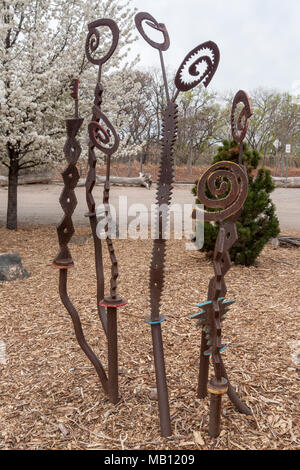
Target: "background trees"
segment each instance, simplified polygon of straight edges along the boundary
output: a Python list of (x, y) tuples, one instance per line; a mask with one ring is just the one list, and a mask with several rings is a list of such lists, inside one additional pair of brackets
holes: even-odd
[[(89, 120), (94, 85), (95, 69), (85, 60), (84, 47), (88, 22), (100, 17), (110, 17), (116, 20), (121, 31), (119, 45), (117, 51), (106, 65), (103, 80), (106, 94), (103, 109), (117, 129), (121, 138), (121, 146), (115, 158), (128, 164), (128, 176), (135, 159), (139, 162), (140, 171), (146, 163), (156, 164), (159, 158), (164, 98), (163, 81), (158, 70), (138, 70), (136, 61), (129, 64), (126, 60), (127, 51), (135, 39), (134, 14), (130, 0), (104, 0), (100, 2), (96, 0), (32, 0), (0, 0), (0, 167), (7, 169), (9, 180), (7, 227), (14, 230), (17, 226), (17, 189), (19, 173), (40, 167), (50, 165), (63, 159), (63, 146), (65, 138), (64, 119), (73, 113), (71, 100), (69, 96), (69, 84), (72, 78), (80, 76), (80, 114)], [(209, 165), (221, 141), (230, 138), (230, 124), (231, 96), (223, 98), (219, 93), (199, 87), (190, 92), (181, 93), (179, 97), (178, 137), (174, 156), (176, 165), (185, 166), (189, 175), (194, 165)], [(300, 105), (288, 94), (264, 89), (248, 90), (253, 102), (255, 116), (251, 119), (247, 138), (250, 149), (257, 149), (263, 156), (262, 164), (278, 163), (284, 157), (285, 143), (291, 143), (293, 157), (300, 156)], [(105, 30), (100, 38), (104, 52), (110, 42), (110, 32)], [(86, 158), (86, 133), (82, 133), (82, 159)], [(174, 89), (174, 71), (168, 71), (171, 94)], [(276, 140), (279, 146), (274, 146)]]
[[(193, 165), (208, 165), (212, 160), (220, 143), (225, 139), (231, 139), (230, 117), (233, 95), (222, 96), (200, 86), (189, 92), (180, 94), (177, 101), (179, 106), (178, 127), (178, 138), (176, 142), (174, 155), (175, 165), (185, 166), (190, 175)], [(289, 94), (266, 89), (260, 88), (248, 91), (253, 103), (254, 114), (250, 121), (247, 140), (250, 149), (258, 151), (262, 156), (261, 164), (277, 166), (285, 151), (285, 145), (289, 142), (292, 146), (292, 154), (296, 157), (300, 149), (300, 107)], [(162, 78), (157, 70), (140, 71), (130, 72), (135, 82), (140, 87), (138, 93), (132, 97), (127, 106), (128, 116), (132, 115), (131, 126), (127, 130), (127, 142), (142, 147), (142, 152), (137, 151), (131, 155), (131, 161), (136, 158), (141, 163), (156, 163), (158, 158), (162, 123), (162, 112), (164, 108), (164, 94)], [(174, 86), (172, 73), (168, 73), (170, 89)]]
[[(14, 230), (17, 226), (17, 188), (19, 172), (50, 163), (63, 157), (62, 153), (64, 134), (64, 119), (71, 113), (68, 87), (72, 78), (82, 76), (81, 101), (81, 115), (88, 115), (93, 89), (89, 89), (90, 79), (94, 74), (85, 57), (84, 48), (87, 24), (98, 17), (109, 17), (116, 20), (121, 31), (119, 46), (106, 68), (106, 72), (112, 74), (113, 70), (121, 69), (122, 73), (115, 74), (110, 80), (109, 116), (113, 123), (115, 118), (120, 126), (123, 122), (121, 105), (126, 101), (126, 95), (135, 92), (133, 83), (124, 90), (124, 73), (127, 77), (128, 66), (125, 62), (126, 50), (134, 39), (132, 24), (134, 11), (130, 7), (130, 1), (121, 3), (117, 0), (90, 1), (56, 0), (2, 0), (0, 15), (0, 57), (1, 61), (0, 78), (1, 99), (0, 104), (0, 163), (8, 168), (9, 186), (7, 220), (7, 228)], [(103, 51), (110, 45), (110, 33), (106, 30), (101, 39)]]
[[(296, 103), (291, 95), (287, 93), (281, 93), (274, 91), (261, 88), (254, 90), (251, 94), (254, 110), (254, 114), (250, 121), (247, 139), (249, 144), (252, 149), (256, 149), (263, 154), (263, 163), (266, 163), (266, 155), (271, 154), (276, 155), (277, 151), (282, 156), (285, 151), (286, 144), (291, 144), (296, 155), (297, 147), (300, 142), (300, 134), (299, 130), (300, 124), (300, 106)], [(273, 144), (278, 141), (277, 149)]]

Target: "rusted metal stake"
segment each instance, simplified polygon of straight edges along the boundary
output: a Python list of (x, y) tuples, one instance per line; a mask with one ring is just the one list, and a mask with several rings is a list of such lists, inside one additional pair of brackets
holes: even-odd
[(221, 379), (219, 381), (215, 378), (210, 381), (208, 388), (208, 392), (212, 395), (210, 395), (210, 411), (209, 432), (210, 436), (214, 438), (218, 437), (220, 435), (221, 423), (221, 414), (222, 396), (226, 393), (228, 388), (228, 384), (226, 379)]
[(201, 345), (200, 352), (200, 365), (198, 383), (198, 390), (197, 395), (199, 399), (203, 399), (207, 397), (208, 394), (207, 389), (208, 380), (209, 374), (209, 357), (205, 356), (204, 354), (208, 347), (204, 331), (202, 331)]
[[(108, 348), (108, 390), (110, 401), (115, 404), (119, 401), (118, 372), (118, 348), (117, 325), (117, 308), (126, 305), (126, 301), (117, 296), (118, 264), (109, 230), (109, 223), (110, 215), (109, 208), (110, 174), (111, 157), (119, 148), (120, 139), (114, 127), (105, 114), (101, 111), (102, 99), (104, 89), (101, 82), (102, 66), (108, 61), (115, 51), (119, 41), (119, 29), (115, 21), (108, 19), (100, 19), (88, 24), (88, 32), (85, 49), (87, 58), (91, 63), (98, 66), (98, 74), (94, 97), (94, 104), (92, 110), (92, 119), (88, 127), (89, 135), (89, 170), (86, 185), (86, 196), (89, 212), (87, 216), (90, 220), (94, 242), (97, 280), (97, 302), (99, 315), (105, 332), (107, 336)], [(104, 211), (107, 222), (105, 228), (105, 237), (111, 263), (110, 296), (104, 298), (104, 277), (102, 251), (102, 243), (97, 233), (97, 220), (96, 207), (92, 192), (96, 182), (96, 158), (95, 149), (100, 150), (106, 157), (106, 179), (103, 194)], [(97, 56), (96, 52), (100, 44), (100, 38), (99, 27), (108, 27), (112, 35), (111, 47), (104, 57)]]
[(107, 331), (108, 353), (108, 389), (110, 400), (113, 404), (117, 404), (119, 400), (118, 370), (118, 345), (117, 322), (117, 307), (107, 307)]
[(230, 400), (234, 405), (238, 411), (242, 414), (248, 415), (248, 416), (252, 415), (252, 412), (248, 406), (244, 403), (242, 401), (236, 392), (233, 388), (230, 382), (223, 362), (222, 357), (220, 358), (221, 362), (221, 369), (222, 375), (228, 382), (228, 389), (227, 393)]
[(91, 230), (92, 231), (94, 246), (94, 253), (96, 273), (97, 295), (97, 304), (98, 314), (104, 331), (107, 335), (107, 314), (105, 308), (100, 306), (100, 303), (104, 296), (104, 275), (103, 262), (102, 247), (102, 243), (101, 239), (97, 235), (97, 219), (96, 215), (89, 217)]
[[(150, 266), (150, 299), (151, 315), (146, 321), (151, 327), (155, 368), (161, 432), (162, 437), (168, 437), (172, 434), (171, 425), (167, 385), (161, 325), (166, 317), (160, 315), (160, 304), (164, 281), (164, 264), (166, 249), (166, 241), (162, 224), (162, 219), (163, 215), (160, 209), (161, 205), (169, 205), (172, 193), (173, 171), (173, 161), (172, 157), (173, 149), (173, 145), (176, 138), (177, 127), (176, 114), (177, 109), (174, 103), (170, 103), (169, 93), (163, 56), (162, 52), (167, 50), (170, 44), (167, 30), (164, 24), (159, 23), (148, 13), (142, 12), (135, 15), (135, 23), (138, 30), (147, 43), (159, 51), (161, 65), (167, 102), (167, 109), (164, 113), (164, 120), (165, 128), (156, 200), (157, 207), (156, 216), (157, 237), (154, 241), (153, 246), (152, 258)], [(143, 22), (145, 22), (151, 27), (162, 33), (163, 37), (163, 43), (158, 43), (151, 40), (144, 30)]]
[[(85, 215), (90, 219), (90, 224), (94, 241), (96, 273), (97, 281), (97, 307), (103, 328), (107, 336), (108, 346), (108, 379), (99, 360), (85, 340), (79, 316), (67, 293), (67, 272), (74, 264), (68, 246), (70, 240), (74, 233), (72, 218), (77, 202), (74, 191), (79, 179), (79, 175), (76, 165), (81, 152), (81, 148), (76, 136), (84, 120), (78, 117), (78, 79), (73, 81), (71, 86), (73, 98), (75, 102), (75, 117), (67, 120), (67, 129), (68, 137), (64, 150), (68, 165), (63, 174), (65, 185), (60, 200), (65, 216), (57, 229), (59, 240), (60, 250), (53, 263), (54, 267), (61, 270), (60, 275), (60, 295), (63, 303), (71, 316), (73, 323), (77, 340), (80, 346), (95, 367), (105, 392), (109, 394), (112, 403), (117, 403), (119, 398), (118, 383), (118, 352), (117, 329), (117, 308), (126, 304), (117, 294), (118, 264), (107, 222), (105, 229), (107, 245), (111, 263), (110, 297), (104, 299), (104, 276), (102, 252), (102, 242), (97, 233), (97, 223), (96, 204), (92, 194), (96, 181), (96, 165), (97, 161), (95, 151), (97, 147), (106, 157), (106, 180), (103, 195), (103, 203), (109, 207), (110, 158), (118, 149), (120, 140), (115, 129), (107, 117), (101, 110), (103, 88), (101, 80), (102, 65), (108, 61), (115, 51), (119, 37), (119, 30), (117, 25), (112, 19), (100, 19), (88, 24), (88, 33), (85, 46), (85, 50), (88, 61), (98, 66), (98, 73), (97, 82), (94, 94), (94, 102), (92, 110), (92, 119), (88, 126), (89, 136), (89, 152), (88, 157), (89, 169), (86, 182), (86, 199), (89, 212)], [(103, 57), (97, 56), (97, 50), (100, 45), (100, 34), (98, 28), (102, 27), (109, 28), (112, 35), (112, 43), (110, 48)], [(105, 216), (109, 216), (109, 210), (105, 210)]]
[(221, 417), (222, 395), (211, 394), (210, 399), (210, 404), (209, 431), (209, 435), (213, 438), (217, 438), (220, 434), (221, 426), (220, 415)]
[(107, 395), (109, 393), (108, 380), (106, 374), (102, 365), (98, 358), (94, 352), (87, 343), (85, 338), (83, 332), (80, 319), (76, 309), (70, 300), (67, 291), (67, 283), (68, 269), (60, 269), (59, 276), (59, 290), (61, 299), (63, 304), (69, 313), (71, 317), (73, 323), (75, 334), (77, 341), (81, 348), (88, 358), (93, 365), (97, 373), (102, 385), (104, 391)]
[(170, 415), (167, 381), (166, 378), (165, 365), (162, 336), (162, 333), (160, 325), (151, 325), (152, 334), (153, 348), (155, 367), (156, 378), (158, 398), (161, 432), (162, 437), (169, 437), (172, 433)]

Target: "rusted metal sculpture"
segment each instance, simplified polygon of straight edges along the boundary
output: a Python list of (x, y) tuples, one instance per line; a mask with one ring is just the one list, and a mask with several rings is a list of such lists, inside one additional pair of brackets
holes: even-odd
[[(156, 237), (153, 244), (152, 258), (150, 268), (150, 304), (151, 316), (145, 321), (151, 326), (156, 376), (161, 432), (162, 436), (166, 437), (171, 435), (171, 426), (165, 365), (161, 324), (166, 320), (166, 316), (160, 313), (161, 301), (164, 284), (164, 271), (166, 251), (166, 222), (168, 215), (168, 207), (171, 201), (174, 178), (174, 171), (173, 150), (177, 135), (177, 118), (178, 110), (176, 99), (180, 91), (187, 91), (202, 83), (206, 88), (216, 72), (219, 62), (220, 55), (217, 45), (211, 41), (199, 45), (187, 55), (179, 68), (175, 78), (175, 84), (178, 90), (171, 100), (169, 90), (163, 56), (163, 52), (169, 48), (170, 42), (168, 33), (165, 25), (156, 21), (149, 13), (141, 12), (135, 16), (136, 26), (141, 35), (151, 46), (159, 51), (161, 65), (167, 102), (163, 118), (163, 134), (161, 160), (157, 185), (155, 221), (156, 221)], [(144, 23), (163, 34), (163, 41), (159, 43), (152, 40), (146, 33), (144, 27)], [(200, 64), (205, 64), (205, 70), (201, 73), (199, 69)]]
[[(101, 79), (102, 65), (107, 62), (114, 52), (118, 44), (119, 32), (118, 25), (111, 19), (100, 19), (89, 24), (85, 49), (88, 60), (99, 67), (91, 122), (88, 127), (89, 137), (89, 170), (86, 183), (86, 198), (89, 211), (86, 215), (90, 221), (94, 241), (97, 284), (97, 308), (102, 325), (107, 337), (108, 349), (108, 377), (101, 363), (95, 354), (85, 341), (80, 320), (78, 313), (67, 295), (67, 270), (74, 265), (71, 255), (67, 246), (74, 232), (74, 227), (72, 221), (72, 215), (77, 204), (74, 190), (79, 179), (79, 175), (76, 166), (81, 150), (75, 137), (84, 120), (78, 118), (78, 80), (74, 81), (72, 87), (73, 91), (72, 96), (75, 101), (75, 118), (67, 120), (68, 139), (64, 151), (69, 165), (62, 175), (66, 184), (60, 199), (65, 215), (57, 230), (60, 244), (60, 251), (53, 263), (54, 267), (60, 268), (60, 296), (73, 321), (76, 337), (79, 344), (96, 369), (104, 390), (114, 405), (119, 399), (118, 374), (117, 308), (126, 305), (125, 301), (117, 295), (118, 264), (109, 230), (110, 212), (109, 213), (110, 168), (111, 156), (117, 151), (119, 144), (119, 138), (113, 126), (107, 117), (101, 110), (103, 90)], [(104, 186), (103, 201), (106, 219), (105, 236), (111, 262), (110, 296), (104, 297), (104, 275), (102, 253), (102, 243), (97, 234), (97, 220), (96, 205), (92, 193), (96, 180), (96, 161), (95, 147), (106, 156), (106, 181)], [(97, 58), (97, 50), (100, 45), (100, 38), (99, 27), (108, 27), (112, 34), (112, 44), (106, 55), (101, 58)]]
[[(109, 205), (111, 157), (119, 148), (119, 138), (113, 125), (101, 109), (104, 88), (101, 82), (102, 66), (110, 59), (118, 44), (119, 30), (115, 22), (109, 19), (100, 19), (89, 24), (85, 48), (88, 61), (98, 66), (98, 75), (94, 96), (91, 121), (88, 126), (89, 140), (89, 169), (86, 184), (86, 196), (88, 211), (86, 215), (89, 219), (94, 242), (97, 283), (97, 309), (108, 342), (108, 376), (97, 357), (85, 340), (79, 315), (67, 293), (68, 271), (74, 264), (68, 245), (74, 233), (72, 218), (77, 202), (74, 190), (80, 177), (76, 165), (82, 150), (76, 138), (83, 122), (78, 113), (78, 80), (73, 80), (71, 87), (75, 106), (75, 116), (66, 121), (67, 137), (64, 152), (68, 164), (63, 173), (64, 188), (59, 199), (65, 214), (57, 229), (60, 249), (53, 263), (54, 267), (60, 270), (59, 289), (61, 299), (72, 319), (78, 343), (95, 368), (105, 392), (113, 404), (119, 401), (118, 372), (117, 309), (127, 302), (117, 295), (118, 263), (109, 230), (111, 217)], [(231, 265), (229, 251), (237, 239), (236, 223), (246, 199), (248, 187), (247, 171), (242, 164), (243, 142), (247, 131), (249, 118), (252, 114), (251, 102), (245, 92), (239, 90), (233, 102), (231, 121), (233, 138), (240, 144), (239, 163), (219, 162), (206, 171), (199, 181), (197, 192), (200, 202), (214, 211), (204, 213), (205, 220), (219, 222), (220, 228), (214, 255), (214, 276), (210, 281), (207, 301), (198, 306), (203, 310), (190, 318), (197, 319), (202, 328), (201, 354), (198, 389), (198, 398), (204, 398), (209, 391), (211, 395), (210, 420), (210, 436), (217, 437), (220, 431), (221, 399), (225, 392), (241, 412), (251, 414), (249, 408), (243, 404), (231, 386), (221, 356), (226, 346), (222, 344), (222, 324), (233, 300), (225, 300), (227, 292), (225, 277)], [(204, 42), (192, 50), (185, 58), (179, 68), (175, 78), (176, 92), (174, 97), (170, 99), (163, 54), (169, 47), (170, 41), (165, 25), (156, 21), (149, 13), (137, 13), (135, 20), (137, 29), (145, 40), (159, 52), (166, 97), (166, 106), (164, 111), (162, 149), (156, 197), (156, 230), (150, 267), (150, 317), (145, 321), (151, 326), (158, 397), (161, 433), (165, 437), (171, 435), (171, 426), (161, 324), (166, 320), (166, 316), (161, 314), (161, 300), (163, 295), (167, 232), (166, 226), (172, 194), (174, 178), (173, 152), (177, 136), (177, 117), (178, 111), (176, 100), (180, 92), (186, 92), (201, 83), (207, 88), (219, 66), (220, 54), (217, 45), (211, 41)], [(105, 236), (111, 264), (110, 295), (104, 296), (105, 288), (101, 238), (97, 232), (97, 214), (93, 191), (96, 181), (96, 149), (100, 150), (106, 158), (106, 178), (103, 195), (104, 212), (106, 219)], [(112, 35), (111, 47), (104, 57), (99, 57), (100, 27), (108, 27)], [(144, 23), (162, 33), (163, 41), (159, 43), (152, 40), (145, 32)], [(209, 362), (211, 356), (215, 375), (208, 384)], [(241, 103), (244, 107), (239, 113), (238, 108)]]
[[(213, 262), (215, 274), (209, 284), (207, 301), (198, 305), (201, 311), (189, 318), (197, 319), (199, 324), (202, 328), (202, 333), (198, 390), (198, 398), (206, 398), (208, 391), (211, 395), (209, 432), (212, 437), (217, 437), (220, 433), (220, 423), (222, 395), (226, 393), (239, 411), (249, 415), (251, 411), (239, 398), (231, 386), (220, 354), (226, 349), (226, 345), (222, 344), (222, 326), (230, 307), (236, 300), (225, 300), (227, 291), (225, 276), (231, 266), (230, 250), (238, 238), (236, 222), (240, 215), (248, 193), (248, 180), (246, 168), (242, 165), (243, 141), (247, 132), (249, 119), (252, 114), (251, 102), (245, 91), (239, 91), (234, 98), (231, 116), (231, 124), (233, 137), (240, 147), (239, 156), (239, 163), (223, 161), (216, 163), (203, 174), (198, 183), (197, 194), (199, 201), (208, 209), (214, 209), (212, 212), (205, 210), (204, 215), (204, 220), (218, 222), (220, 227), (215, 247)], [(211, 356), (215, 375), (208, 384), (209, 360)], [(239, 104), (244, 106), (237, 117)]]
[[(87, 37), (85, 49), (88, 60), (99, 67), (95, 94), (94, 105), (92, 111), (92, 119), (88, 127), (89, 133), (89, 169), (86, 184), (86, 198), (89, 211), (86, 215), (89, 219), (94, 241), (96, 271), (97, 281), (97, 297), (98, 311), (108, 342), (108, 382), (109, 394), (114, 404), (118, 401), (118, 359), (117, 336), (117, 308), (126, 305), (127, 302), (117, 295), (118, 264), (112, 240), (109, 234), (109, 223), (105, 224), (106, 240), (111, 262), (110, 296), (104, 297), (104, 276), (102, 254), (102, 243), (97, 234), (97, 216), (95, 202), (92, 193), (96, 180), (96, 161), (95, 147), (106, 156), (106, 181), (104, 185), (103, 202), (106, 220), (110, 220), (109, 204), (111, 156), (119, 149), (119, 138), (115, 129), (107, 117), (101, 110), (103, 87), (101, 82), (102, 66), (108, 61), (115, 51), (119, 38), (119, 30), (117, 25), (112, 19), (101, 19), (88, 24), (89, 33)], [(108, 27), (112, 35), (112, 43), (110, 49), (104, 57), (98, 58), (97, 53), (100, 43), (99, 27)]]
[(62, 174), (64, 182), (64, 187), (59, 200), (65, 214), (61, 222), (57, 228), (60, 250), (53, 263), (55, 267), (63, 269), (68, 269), (73, 267), (74, 265), (70, 252), (68, 248), (68, 244), (74, 233), (74, 227), (72, 221), (72, 215), (77, 205), (77, 202), (74, 190), (76, 188), (79, 178), (79, 174), (76, 165), (81, 153), (81, 148), (79, 142), (75, 139), (82, 125), (83, 119), (79, 118), (78, 109), (78, 94), (79, 80), (75, 78), (70, 85), (71, 91), (71, 95), (75, 103), (75, 110), (74, 117), (66, 120), (67, 136), (67, 140), (64, 149), (65, 155), (68, 165)]
[(59, 269), (59, 291), (62, 302), (71, 317), (73, 324), (77, 341), (84, 352), (95, 368), (103, 387), (104, 391), (108, 394), (108, 380), (102, 365), (97, 357), (86, 341), (83, 332), (80, 318), (76, 309), (69, 298), (67, 289), (68, 279), (68, 270), (74, 267), (74, 263), (68, 245), (75, 231), (72, 220), (72, 215), (77, 205), (77, 201), (74, 190), (76, 188), (79, 178), (79, 174), (76, 165), (81, 153), (81, 147), (76, 137), (84, 120), (78, 116), (78, 89), (79, 79), (74, 79), (71, 84), (72, 96), (75, 102), (75, 117), (66, 120), (67, 136), (67, 140), (64, 149), (65, 155), (68, 165), (62, 174), (64, 182), (64, 188), (60, 197), (60, 203), (65, 214), (61, 222), (57, 228), (60, 250), (53, 262), (53, 267)]

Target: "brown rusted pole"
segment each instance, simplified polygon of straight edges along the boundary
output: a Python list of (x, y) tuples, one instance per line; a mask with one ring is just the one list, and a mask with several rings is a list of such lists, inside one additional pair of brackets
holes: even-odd
[(215, 438), (220, 435), (221, 423), (221, 413), (222, 397), (227, 391), (228, 385), (226, 379), (217, 380), (216, 378), (213, 378), (208, 386), (208, 391), (210, 394), (210, 410), (209, 429), (209, 433), (211, 437)]
[(107, 331), (108, 353), (108, 391), (110, 400), (113, 404), (117, 404), (119, 400), (118, 370), (118, 345), (117, 322), (117, 307), (107, 307)]
[[(107, 316), (105, 308), (100, 306), (100, 302), (104, 297), (104, 277), (102, 253), (102, 242), (97, 233), (97, 222), (96, 205), (93, 196), (93, 190), (96, 183), (96, 167), (97, 161), (95, 149), (102, 151), (105, 155), (114, 153), (117, 149), (119, 144), (119, 139), (112, 125), (105, 115), (101, 112), (101, 108), (103, 91), (103, 86), (101, 82), (102, 66), (108, 61), (115, 51), (119, 38), (119, 30), (117, 24), (112, 19), (100, 19), (89, 23), (85, 47), (86, 56), (89, 62), (98, 66), (98, 75), (94, 95), (94, 104), (92, 110), (92, 118), (89, 127), (89, 154), (88, 159), (89, 169), (86, 181), (86, 198), (89, 211), (85, 216), (90, 218), (90, 223), (94, 242), (95, 260), (97, 284), (97, 303), (98, 313), (105, 333), (107, 333)], [(100, 38), (99, 27), (105, 27), (109, 28), (112, 35), (112, 43), (110, 48), (104, 57), (97, 57), (96, 51), (100, 45)], [(109, 149), (106, 144), (111, 143), (110, 134), (114, 139), (114, 145)], [(103, 126), (99, 123), (103, 120)], [(109, 129), (110, 133), (106, 130)]]
[[(162, 226), (163, 211), (162, 207), (166, 208), (166, 215), (171, 201), (174, 181), (174, 147), (177, 137), (178, 108), (175, 102), (180, 91), (187, 91), (202, 83), (206, 87), (210, 82), (217, 68), (219, 61), (219, 51), (217, 46), (210, 41), (199, 45), (186, 56), (179, 69), (175, 78), (175, 84), (178, 89), (171, 101), (163, 56), (163, 52), (169, 48), (170, 42), (166, 26), (159, 22), (148, 13), (140, 12), (135, 17), (135, 23), (139, 32), (148, 44), (159, 51), (160, 60), (167, 104), (164, 111), (162, 149), (157, 185), (156, 204), (157, 208), (156, 219), (156, 226), (158, 232), (154, 241), (150, 269), (150, 299), (151, 315), (147, 322), (151, 326), (158, 398), (161, 429), (161, 433), (165, 437), (171, 434), (171, 428), (168, 395), (164, 356), (161, 324), (166, 318), (160, 314), (160, 307), (164, 284), (164, 272), (166, 252), (166, 228)], [(156, 42), (149, 37), (144, 29), (144, 23), (162, 34), (162, 42)], [(199, 73), (197, 66), (204, 61), (207, 66), (204, 74)], [(207, 49), (210, 50), (212, 58), (207, 56)], [(185, 66), (189, 64), (187, 71)]]
[(221, 426), (221, 422), (220, 418), (221, 414), (222, 399), (222, 395), (211, 394), (210, 397), (210, 405), (209, 426), (209, 435), (213, 438), (217, 438), (220, 434)]
[(68, 165), (62, 174), (64, 182), (64, 187), (59, 200), (64, 212), (64, 216), (57, 228), (60, 250), (53, 262), (53, 267), (60, 270), (59, 277), (59, 293), (62, 302), (71, 317), (73, 324), (77, 341), (81, 348), (95, 368), (102, 385), (105, 393), (108, 393), (108, 384), (107, 377), (100, 361), (85, 340), (79, 315), (76, 309), (69, 298), (67, 290), (68, 270), (72, 268), (74, 264), (68, 245), (75, 230), (73, 225), (72, 216), (77, 204), (75, 193), (75, 189), (79, 179), (79, 174), (76, 165), (81, 153), (81, 147), (76, 137), (84, 120), (78, 117), (78, 91), (79, 79), (74, 79), (71, 85), (72, 97), (75, 101), (75, 113), (74, 118), (66, 119), (67, 135), (67, 140), (64, 147), (64, 152)]
[(88, 218), (90, 219), (90, 224), (93, 236), (94, 246), (94, 252), (96, 272), (97, 294), (97, 302), (98, 314), (104, 331), (107, 335), (107, 316), (105, 308), (100, 306), (100, 302), (104, 296), (104, 277), (103, 262), (102, 247), (102, 243), (101, 239), (97, 235), (97, 219), (96, 215)]
[[(161, 324), (166, 318), (160, 314), (160, 305), (164, 282), (164, 267), (166, 251), (166, 239), (162, 223), (163, 214), (160, 208), (162, 206), (168, 207), (172, 196), (172, 184), (174, 179), (173, 168), (173, 148), (177, 133), (177, 106), (170, 102), (168, 86), (163, 56), (162, 52), (168, 49), (170, 43), (168, 33), (164, 24), (157, 22), (149, 13), (141, 12), (135, 16), (135, 23), (138, 30), (147, 43), (159, 51), (161, 65), (167, 102), (167, 106), (164, 112), (164, 131), (159, 175), (157, 185), (156, 206), (156, 223), (157, 233), (153, 245), (152, 257), (150, 267), (150, 300), (151, 316), (146, 321), (151, 327), (157, 390), (161, 432), (162, 437), (168, 437), (172, 434), (170, 415), (165, 365)], [(154, 42), (145, 32), (143, 24), (145, 22), (154, 29), (161, 32), (163, 36), (163, 43)]]
[(103, 387), (105, 393), (108, 394), (108, 382), (107, 377), (101, 363), (91, 348), (87, 343), (84, 336), (82, 328), (80, 319), (77, 311), (70, 300), (67, 291), (67, 283), (68, 269), (64, 269), (60, 268), (59, 279), (59, 291), (62, 302), (65, 307), (70, 315), (73, 323), (75, 334), (77, 341), (81, 348), (88, 358), (93, 365), (97, 373)]
[(151, 325), (152, 334), (153, 348), (156, 378), (158, 398), (159, 411), (161, 432), (162, 437), (169, 437), (172, 433), (170, 415), (167, 381), (166, 378), (165, 365), (163, 345), (161, 327), (160, 325)]
[[(117, 296), (118, 263), (109, 229), (110, 212), (109, 207), (110, 171), (111, 157), (119, 148), (120, 139), (113, 125), (105, 114), (101, 111), (102, 99), (104, 90), (101, 81), (102, 66), (108, 61), (115, 51), (119, 41), (119, 29), (115, 21), (108, 19), (100, 19), (89, 24), (85, 50), (87, 58), (91, 63), (98, 66), (98, 76), (94, 96), (94, 104), (92, 110), (92, 119), (88, 126), (89, 136), (89, 171), (86, 183), (86, 195), (89, 212), (87, 216), (90, 220), (94, 240), (97, 281), (97, 305), (103, 328), (107, 336), (108, 348), (108, 385), (110, 401), (115, 404), (119, 401), (118, 376), (118, 349), (117, 326), (117, 308), (126, 305), (126, 301)], [(105, 237), (111, 263), (110, 296), (104, 298), (104, 277), (102, 253), (102, 243), (97, 233), (97, 218), (95, 202), (92, 193), (96, 180), (96, 149), (100, 150), (106, 157), (106, 177), (103, 194), (104, 213), (106, 218)], [(108, 27), (112, 35), (111, 47), (104, 57), (97, 56), (96, 51), (100, 45), (100, 38), (99, 27)]]
[(206, 336), (204, 331), (202, 331), (201, 343), (200, 356), (200, 365), (198, 381), (198, 391), (197, 395), (199, 399), (203, 399), (207, 397), (208, 394), (207, 389), (208, 380), (209, 372), (209, 357), (205, 356), (204, 354), (207, 349), (208, 349), (207, 342), (205, 336)]

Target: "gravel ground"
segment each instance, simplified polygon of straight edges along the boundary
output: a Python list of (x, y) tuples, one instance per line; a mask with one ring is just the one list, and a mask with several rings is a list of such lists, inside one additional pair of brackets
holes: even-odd
[[(165, 291), (162, 308), (168, 319), (163, 328), (173, 432), (173, 437), (166, 439), (160, 437), (157, 404), (151, 392), (155, 384), (150, 328), (142, 321), (148, 314), (148, 266), (152, 245), (151, 241), (116, 240), (115, 245), (120, 264), (119, 292), (130, 302), (119, 314), (119, 344), (121, 401), (114, 407), (103, 394), (97, 375), (75, 340), (70, 318), (60, 302), (57, 287), (57, 271), (50, 267), (58, 248), (54, 227), (27, 227), (15, 232), (0, 229), (1, 251), (18, 252), (31, 276), (27, 280), (0, 284), (0, 341), (2, 348), (0, 368), (0, 449), (174, 449), (178, 450), (213, 449), (300, 449), (299, 417), (299, 314), (300, 250), (276, 248), (269, 245), (264, 249), (256, 268), (233, 267), (227, 275), (228, 297), (237, 299), (224, 326), (224, 341), (230, 344), (224, 358), (231, 381), (253, 413), (250, 417), (238, 414), (226, 396), (223, 403), (222, 432), (217, 440), (208, 436), (209, 399), (201, 401), (196, 398), (200, 332), (187, 317), (196, 312), (196, 304), (206, 299), (208, 282), (213, 273), (211, 262), (202, 253), (186, 251), (183, 241), (169, 241)], [(97, 314), (95, 297), (96, 293), (92, 239), (82, 245), (70, 245), (76, 267), (70, 271), (70, 295), (81, 316), (86, 337), (106, 367), (106, 341)], [(88, 229), (80, 226), (76, 235), (88, 235)], [(106, 273), (109, 277), (108, 256), (105, 249)], [(6, 347), (6, 362), (3, 352)]]

